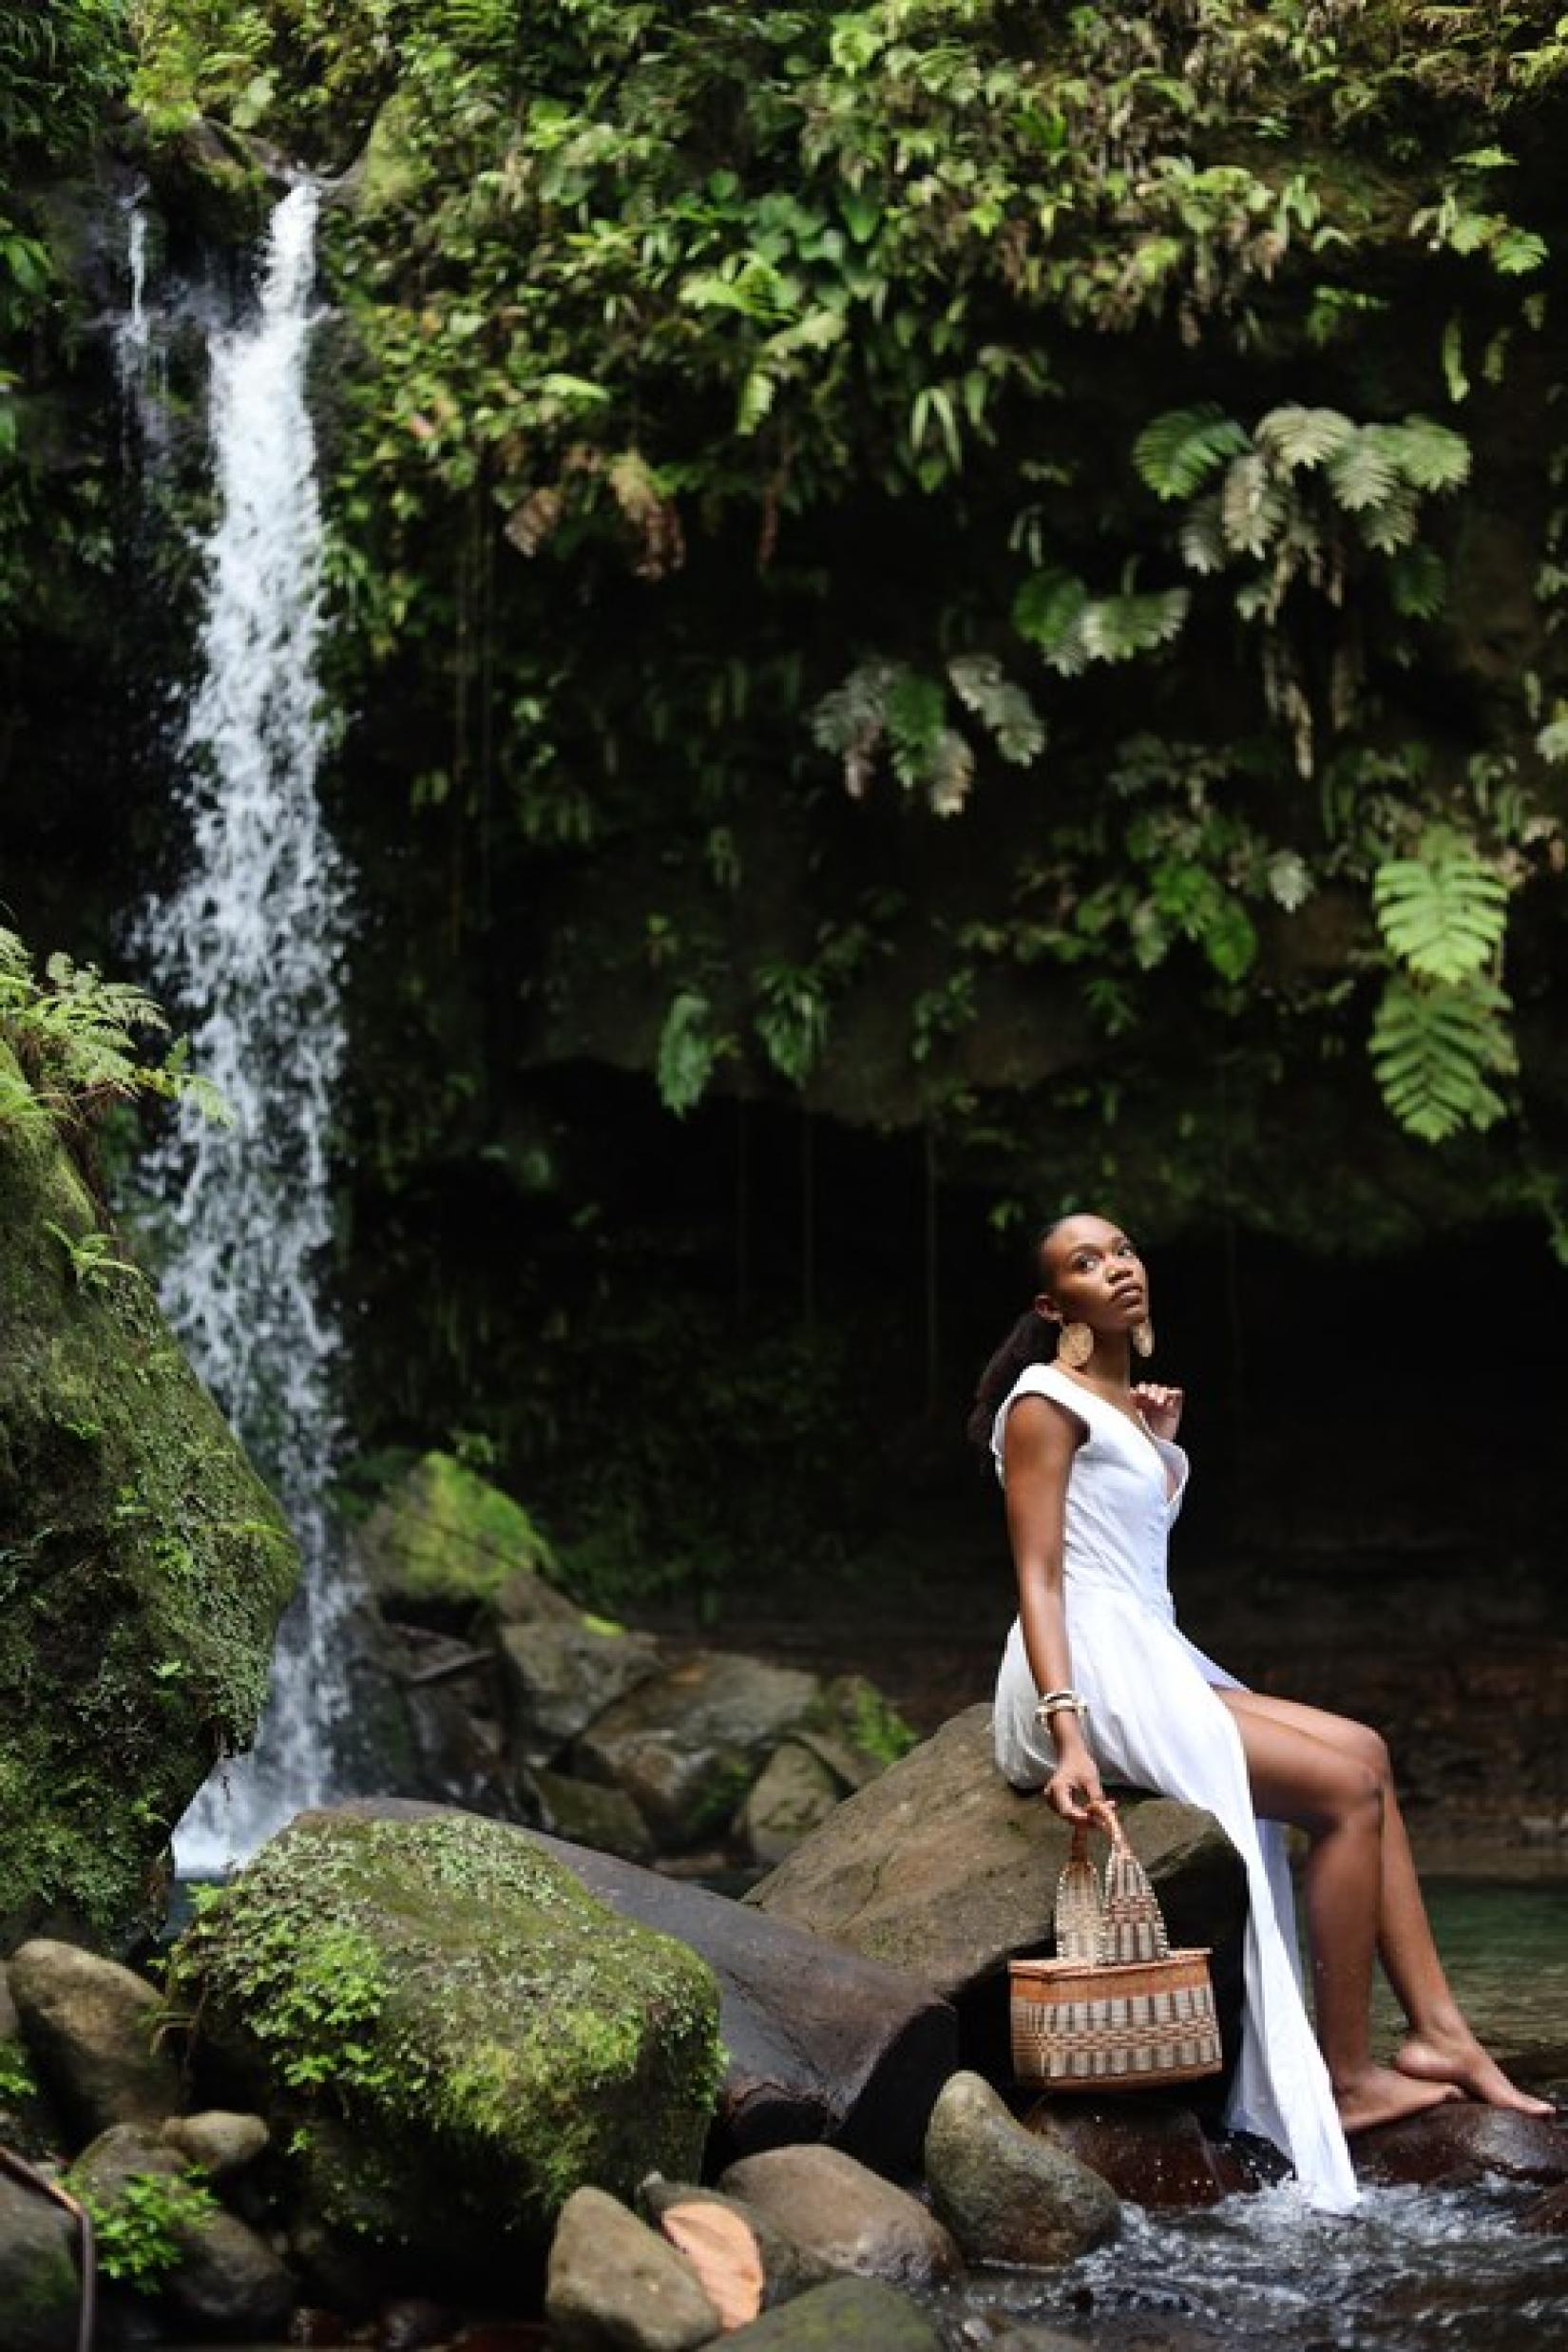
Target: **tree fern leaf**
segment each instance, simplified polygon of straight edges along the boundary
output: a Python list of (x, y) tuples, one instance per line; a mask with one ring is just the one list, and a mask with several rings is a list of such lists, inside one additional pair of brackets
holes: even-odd
[(947, 675), (962, 704), (980, 717), (991, 734), (1002, 756), (1012, 764), (1026, 765), (1033, 761), (1044, 747), (1046, 729), (1026, 692), (1007, 678), (997, 659), (985, 654), (955, 657), (947, 665)]
[(1443, 560), (1431, 547), (1416, 545), (1400, 549), (1392, 555), (1386, 575), (1392, 602), (1399, 613), (1411, 619), (1427, 620), (1435, 618), (1445, 605), (1447, 587), (1447, 569)]
[(1413, 413), (1399, 424), (1376, 428), (1405, 480), (1422, 492), (1438, 493), (1459, 488), (1468, 479), (1471, 468), (1471, 449), (1464, 436), (1452, 429), (1422, 415)]
[(1483, 981), (1425, 986), (1397, 975), (1386, 984), (1368, 1042), (1374, 1072), (1388, 1107), (1402, 1125), (1424, 1140), (1438, 1143), (1465, 1128), (1484, 1130), (1504, 1113), (1506, 1106), (1489, 1080), (1517, 1068), (1517, 1055), (1503, 1022), (1510, 1004), (1502, 989)]
[(1289, 509), (1288, 498), (1261, 455), (1250, 450), (1230, 462), (1221, 489), (1221, 520), (1226, 542), (1232, 549), (1257, 558), (1265, 554), (1284, 525)]
[(1204, 575), (1214, 573), (1224, 568), (1229, 553), (1223, 525), (1221, 493), (1212, 489), (1195, 500), (1182, 520), (1178, 540), (1183, 559), (1192, 570)]
[(1144, 483), (1164, 500), (1191, 497), (1229, 459), (1244, 451), (1249, 446), (1246, 430), (1214, 403), (1209, 402), (1157, 415), (1145, 427), (1135, 444), (1132, 459)]
[(1019, 588), (1012, 606), (1012, 623), (1019, 633), (1038, 646), (1051, 665), (1072, 675), (1082, 668), (1087, 658), (1082, 645), (1081, 618), (1090, 599), (1086, 583), (1060, 567), (1049, 567), (1031, 576)]
[(1400, 485), (1402, 467), (1396, 447), (1388, 438), (1391, 429), (1372, 424), (1357, 429), (1352, 437), (1328, 458), (1326, 471), (1334, 498), (1343, 508), (1355, 512), (1385, 504)]
[(1508, 890), (1502, 876), (1461, 835), (1434, 831), (1424, 838), (1417, 857), (1385, 861), (1373, 878), (1373, 901), (1379, 927), (1389, 948), (1412, 973), (1451, 985), (1484, 968), (1500, 947), (1506, 926)]
[(1254, 435), (1257, 445), (1287, 470), (1318, 468), (1353, 438), (1357, 430), (1352, 421), (1335, 410), (1288, 403), (1270, 411), (1258, 422)]
[(1180, 632), (1188, 610), (1191, 592), (1181, 586), (1166, 590), (1128, 593), (1093, 601), (1082, 612), (1082, 644), (1091, 660), (1111, 662), (1124, 661), (1165, 643)]

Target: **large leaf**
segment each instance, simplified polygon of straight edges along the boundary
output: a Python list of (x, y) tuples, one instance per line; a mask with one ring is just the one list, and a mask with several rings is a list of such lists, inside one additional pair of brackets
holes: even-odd
[(1256, 444), (1288, 470), (1319, 467), (1355, 437), (1356, 428), (1350, 419), (1331, 409), (1289, 403), (1271, 411), (1258, 422), (1255, 433)]
[(1463, 434), (1423, 415), (1412, 414), (1399, 424), (1378, 428), (1383, 446), (1390, 451), (1401, 473), (1415, 488), (1426, 493), (1444, 492), (1461, 486), (1468, 479), (1471, 468), (1471, 449)]
[(1418, 856), (1386, 861), (1374, 876), (1373, 900), (1380, 927), (1390, 949), (1414, 974), (1450, 985), (1482, 970), (1494, 957), (1505, 931), (1508, 891), (1503, 878), (1463, 835), (1436, 831), (1424, 837)]
[(1506, 1105), (1489, 1080), (1517, 1068), (1517, 1056), (1504, 1023), (1510, 1002), (1501, 987), (1476, 979), (1453, 985), (1423, 985), (1397, 975), (1386, 985), (1368, 1045), (1374, 1071), (1387, 1105), (1401, 1124), (1423, 1140), (1439, 1143), (1466, 1128), (1484, 1130), (1503, 1115)]
[(1191, 497), (1228, 460), (1249, 447), (1246, 430), (1214, 403), (1209, 402), (1157, 415), (1143, 430), (1133, 448), (1134, 464), (1142, 479), (1160, 498), (1168, 500)]
[(656, 1065), (657, 1085), (664, 1106), (682, 1117), (701, 1097), (721, 1048), (709, 1028), (711, 1006), (705, 995), (689, 990), (677, 993), (668, 1009), (659, 1042)]
[(981, 718), (991, 734), (1003, 757), (1013, 764), (1027, 765), (1038, 756), (1045, 742), (1045, 727), (1026, 692), (1006, 678), (999, 660), (988, 655), (956, 656), (947, 665), (947, 675), (963, 705)]
[(1403, 467), (1397, 443), (1391, 438), (1394, 429), (1375, 425), (1359, 428), (1352, 438), (1329, 457), (1326, 469), (1333, 494), (1341, 507), (1355, 512), (1386, 503), (1400, 486)]

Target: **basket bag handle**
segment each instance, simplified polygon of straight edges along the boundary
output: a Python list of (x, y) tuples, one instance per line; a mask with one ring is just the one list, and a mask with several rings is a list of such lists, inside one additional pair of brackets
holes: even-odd
[(1133, 1852), (1114, 1805), (1105, 1800), (1091, 1807), (1091, 1817), (1111, 1841), (1103, 1883), (1089, 1854), (1088, 1823), (1075, 1823), (1070, 1856), (1060, 1876), (1056, 1894), (1055, 1925), (1058, 1958), (1084, 1966), (1121, 1965), (1166, 1958), (1171, 1950), (1164, 1917), (1145, 1869)]

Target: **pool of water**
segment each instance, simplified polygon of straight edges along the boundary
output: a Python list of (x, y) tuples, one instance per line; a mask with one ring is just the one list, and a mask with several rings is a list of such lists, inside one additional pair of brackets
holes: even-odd
[[(1209, 2347), (1245, 2347), (1245, 2352), (1559, 2352), (1568, 2342), (1568, 2238), (1531, 2234), (1520, 2226), (1541, 2189), (1502, 2184), (1464, 2189), (1369, 2188), (1353, 2216), (1333, 2219), (1313, 2212), (1291, 2185), (1194, 2213), (1149, 2215), (1129, 2208), (1119, 2242), (1047, 2279), (1017, 2272), (971, 2288), (942, 2315), (949, 2346), (1027, 2352), (1031, 2328), (1107, 2352), (1207, 2352)], [(1480, 2035), (1536, 2089), (1568, 2094), (1568, 1880), (1507, 1884), (1465, 1878), (1425, 1882), (1434, 1930), (1457, 1996)], [(1397, 2042), (1403, 2019), (1386, 1987), (1380, 1984), (1373, 2012), (1376, 2044), (1386, 2052)]]

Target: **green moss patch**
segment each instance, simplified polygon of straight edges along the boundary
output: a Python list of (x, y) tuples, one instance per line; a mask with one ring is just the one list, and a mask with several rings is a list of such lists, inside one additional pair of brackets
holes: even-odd
[(0, 1354), (0, 1945), (52, 1926), (81, 1929), (111, 1942), (128, 1936), (156, 1911), (160, 1866), (171, 1828), (218, 1758), (250, 1742), (264, 1697), (276, 1624), (296, 1578), (296, 1552), (279, 1515), (163, 1321), (148, 1285), (117, 1246), (113, 1279), (81, 1281), (61, 1233), (82, 1248), (101, 1231), (96, 1208), (51, 1130), (0, 1124), (0, 1298), (7, 1341)]
[(174, 1953), (169, 1990), (196, 2021), (199, 2049), (240, 2071), (292, 2145), (300, 2199), (332, 2228), (450, 2262), (459, 2247), (484, 2262), (501, 2247), (541, 2245), (563, 2201), (586, 2182), (627, 2197), (649, 2170), (695, 2178), (721, 2071), (716, 1982), (707, 1965), (684, 1945), (604, 1910), (566, 1868), (517, 1830), (472, 1816), (383, 1820), (346, 1810), (302, 1817), (203, 1910)]

